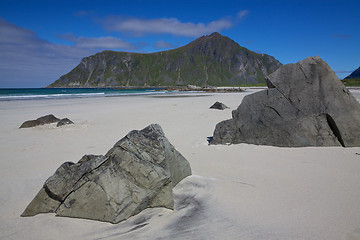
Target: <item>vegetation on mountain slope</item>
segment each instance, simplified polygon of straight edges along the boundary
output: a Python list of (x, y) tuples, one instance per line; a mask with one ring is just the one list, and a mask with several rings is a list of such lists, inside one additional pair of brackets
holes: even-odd
[(242, 47), (232, 40), (217, 33), (199, 38), (185, 46), (171, 50), (146, 54), (124, 52), (106, 51), (84, 58), (79, 65), (49, 86), (50, 87), (109, 87), (122, 86), (126, 87), (135, 86), (181, 86), (186, 85), (209, 86), (232, 86), (264, 83), (264, 77), (277, 69), (282, 64), (271, 56), (264, 54), (259, 54)]

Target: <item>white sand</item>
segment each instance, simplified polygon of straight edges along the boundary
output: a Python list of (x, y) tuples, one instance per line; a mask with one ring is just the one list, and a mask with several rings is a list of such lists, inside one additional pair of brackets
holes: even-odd
[[(360, 239), (360, 154), (360, 148), (329, 147), (325, 148), (281, 148), (243, 144), (227, 146), (208, 146), (205, 138), (212, 135), (216, 123), (231, 117), (231, 111), (239, 105), (243, 96), (254, 90), (244, 93), (206, 94), (196, 97), (151, 97), (147, 96), (29, 101), (0, 102), (0, 239), (179, 239), (300, 239), (349, 240)], [(194, 175), (182, 181), (174, 190), (176, 205), (175, 211), (160, 208), (147, 210), (117, 225), (87, 220), (55, 217), (52, 213), (25, 218), (18, 217), (40, 189), (45, 180), (65, 161), (77, 161), (85, 154), (105, 154), (115, 142), (134, 129), (141, 129), (152, 123), (159, 123), (170, 141), (190, 162)], [(21, 123), (51, 113), (58, 117), (67, 117), (74, 121), (75, 125), (58, 128), (53, 125), (18, 130)], [(208, 109), (217, 100), (232, 108), (222, 111)]]

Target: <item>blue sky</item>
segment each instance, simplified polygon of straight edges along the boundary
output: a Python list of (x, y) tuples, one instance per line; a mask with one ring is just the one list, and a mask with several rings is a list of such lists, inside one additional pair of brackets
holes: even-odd
[(310, 56), (318, 55), (328, 63), (341, 80), (360, 66), (360, 1), (331, 1), (306, 1), (269, 1), (261, 0), (244, 1), (240, 0), (174, 1), (106, 0), (98, 1), (90, 0), (37, 1), (0, 0), (0, 88), (11, 87), (45, 87), (78, 65), (82, 58), (104, 50), (112, 50), (148, 53), (180, 47), (201, 36), (210, 34), (215, 31), (229, 37), (242, 46), (259, 53), (265, 53), (273, 56), (284, 64), (296, 62)]

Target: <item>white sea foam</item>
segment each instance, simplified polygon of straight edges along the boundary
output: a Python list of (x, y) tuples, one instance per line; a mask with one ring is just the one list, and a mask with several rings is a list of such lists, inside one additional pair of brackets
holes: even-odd
[(169, 93), (169, 91), (157, 91), (153, 89), (136, 89), (128, 90), (106, 89), (94, 89), (93, 91), (89, 91), (89, 89), (67, 89), (63, 90), (49, 89), (18, 89), (20, 90), (12, 89), (8, 90), (0, 89), (0, 101), (26, 100), (32, 100), (51, 99), (74, 98), (99, 97), (113, 97), (124, 96), (147, 95), (155, 95), (160, 94)]
[(0, 101), (3, 100), (18, 100), (37, 99), (43, 99), (62, 98), (69, 98), (84, 97), (88, 97), (105, 95), (105, 93), (79, 93), (75, 94), (44, 94), (38, 95), (40, 94), (32, 95), (10, 95), (0, 96)]

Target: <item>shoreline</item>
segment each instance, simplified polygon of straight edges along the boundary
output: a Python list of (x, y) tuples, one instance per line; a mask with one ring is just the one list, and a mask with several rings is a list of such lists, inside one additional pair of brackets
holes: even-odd
[(8, 101), (31, 100), (61, 99), (69, 98), (73, 98), (114, 97), (148, 95), (152, 95), (167, 94), (169, 95), (189, 93), (208, 93), (215, 92), (213, 93), (230, 92), (239, 92), (243, 91), (241, 88), (228, 88), (230, 87), (212, 88), (185, 87), (187, 88), (171, 88), (167, 89), (163, 88), (129, 88), (125, 89), (109, 88), (48, 88), (4, 89), (0, 89), (0, 101)]

